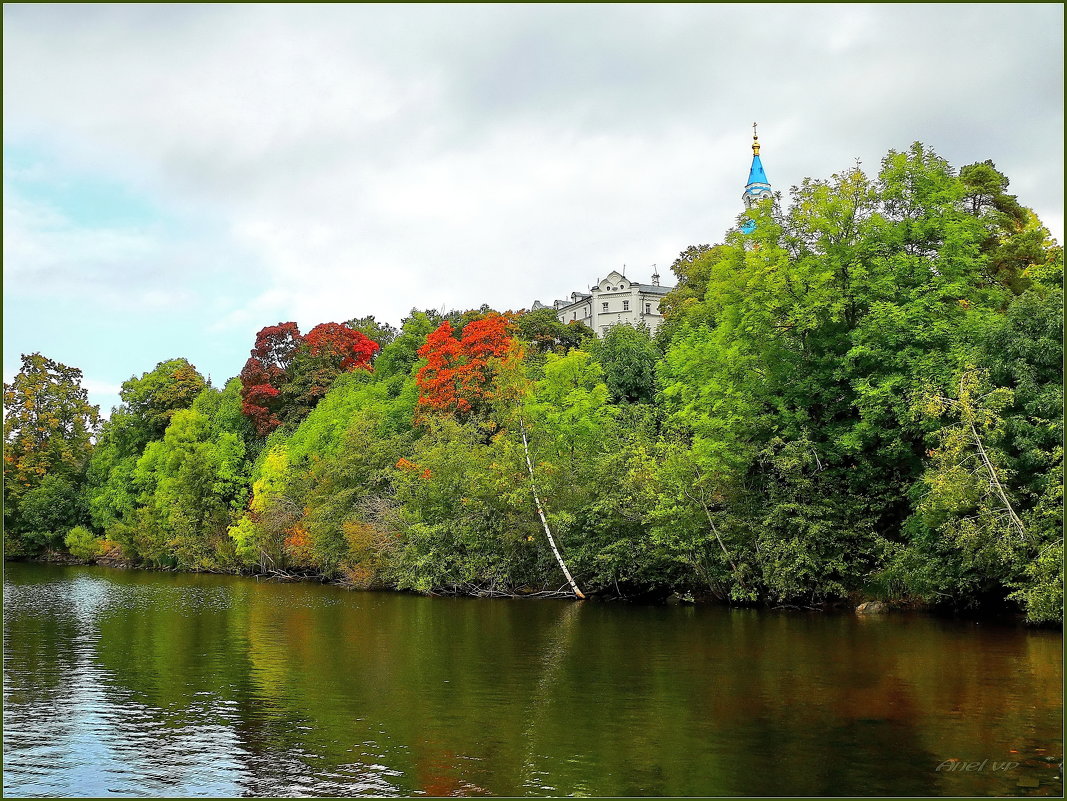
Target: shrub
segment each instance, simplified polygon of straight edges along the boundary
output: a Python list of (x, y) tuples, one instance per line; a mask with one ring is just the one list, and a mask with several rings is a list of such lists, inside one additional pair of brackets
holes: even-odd
[(103, 553), (103, 540), (94, 536), (85, 526), (74, 526), (65, 537), (65, 544), (70, 553), (78, 559), (91, 562)]

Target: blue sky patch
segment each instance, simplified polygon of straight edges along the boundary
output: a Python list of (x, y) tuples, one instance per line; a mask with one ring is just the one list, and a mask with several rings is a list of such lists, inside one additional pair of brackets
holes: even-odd
[(36, 205), (44, 206), (62, 215), (69, 222), (80, 227), (142, 227), (163, 222), (165, 216), (153, 202), (118, 182), (105, 176), (75, 169), (46, 152), (33, 147), (4, 143), (4, 183), (19, 197)]

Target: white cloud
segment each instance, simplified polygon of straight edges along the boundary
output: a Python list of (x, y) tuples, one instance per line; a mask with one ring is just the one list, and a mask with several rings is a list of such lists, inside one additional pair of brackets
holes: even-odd
[(705, 185), (737, 183), (734, 166), (725, 169), (706, 156), (696, 167), (703, 179), (694, 183), (692, 153), (704, 149), (708, 154), (724, 149), (724, 142), (683, 129), (656, 141), (634, 136), (573, 137), (559, 131), (519, 126), (500, 130), (478, 149), (431, 155), (395, 169), (335, 175), (336, 191), (325, 201), (315, 192), (292, 204), (296, 186), (258, 200), (251, 218), (235, 224), (233, 238), (255, 253), (270, 275), (269, 290), (252, 301), (256, 308), (269, 308), (285, 297), (298, 318), (309, 322), (375, 312), (396, 319), (413, 305), (471, 307), (486, 301), (501, 308), (526, 306), (536, 297), (561, 296), (627, 261), (640, 273), (651, 273), (650, 263), (668, 264), (690, 240), (706, 241), (734, 221), (728, 213), (711, 225), (702, 204)]
[(26, 197), (5, 195), (5, 263), (16, 286), (32, 281), (50, 292), (109, 293), (113, 301), (173, 304), (175, 296), (211, 315), (191, 348), (219, 342), (242, 354), (261, 325), (294, 318), (303, 326), (369, 312), (396, 322), (412, 306), (523, 306), (583, 287), (622, 262), (639, 278), (656, 262), (662, 272), (687, 245), (718, 240), (735, 219), (747, 170), (749, 125), (759, 119), (769, 179), (779, 189), (847, 167), (858, 156), (872, 173), (885, 152), (921, 139), (958, 166), (991, 157), (1013, 180), (1013, 188), (1062, 238), (1062, 6), (864, 6), (860, 7), (652, 6), (10, 6), (4, 8), (5, 142), (34, 145), (51, 156), (51, 173), (70, 168), (107, 175), (164, 208), (176, 224), (167, 227), (81, 226)]

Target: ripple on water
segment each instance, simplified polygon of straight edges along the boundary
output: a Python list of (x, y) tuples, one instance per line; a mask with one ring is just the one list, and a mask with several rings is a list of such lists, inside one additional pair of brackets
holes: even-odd
[[(850, 616), (795, 616), (705, 609), (448, 600), (341, 592), (311, 585), (271, 585), (227, 577), (17, 566), (4, 577), (4, 790), (19, 795), (237, 796), (402, 796), (422, 794), (761, 795), (785, 790), (800, 794), (985, 795), (1014, 790), (1018, 777), (934, 773), (942, 759), (1010, 759), (1011, 752), (1056, 759), (1061, 752), (1062, 637), (1058, 633), (984, 629), (919, 618), (858, 622)], [(1055, 767), (1040, 766), (1042, 791), (1061, 788)]]

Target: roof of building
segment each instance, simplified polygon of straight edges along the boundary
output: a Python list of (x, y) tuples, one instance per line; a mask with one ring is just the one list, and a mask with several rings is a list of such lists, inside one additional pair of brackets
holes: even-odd
[(746, 190), (755, 185), (761, 185), (769, 189), (771, 188), (759, 155), (760, 151), (760, 144), (758, 138), (757, 127), (756, 123), (753, 123), (753, 141), (752, 145), (753, 157), (748, 180), (746, 186)]
[(758, 184), (770, 185), (759, 155), (754, 153), (747, 186)]

